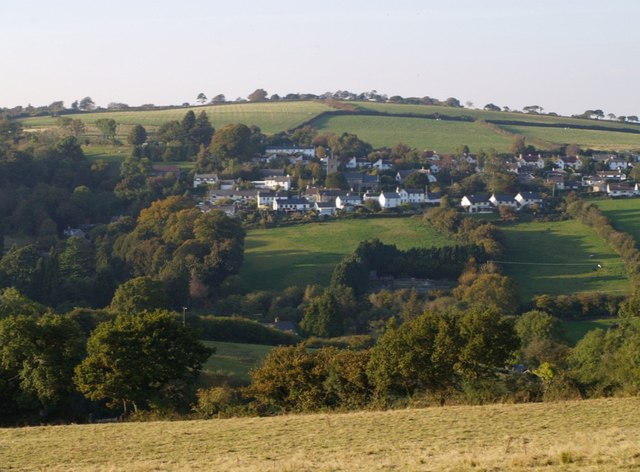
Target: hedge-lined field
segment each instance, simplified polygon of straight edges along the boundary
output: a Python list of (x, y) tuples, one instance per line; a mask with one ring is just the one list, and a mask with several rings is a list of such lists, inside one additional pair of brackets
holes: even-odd
[(640, 134), (627, 133), (623, 132), (595, 130), (582, 130), (566, 128), (555, 128), (528, 126), (520, 126), (502, 125), (501, 127), (509, 132), (522, 135), (526, 138), (542, 140), (562, 145), (577, 143), (582, 147), (597, 150), (621, 151), (630, 150), (640, 150)]
[(135, 471), (163, 470), (168, 471), (196, 470), (277, 472), (282, 471), (465, 471), (615, 471), (640, 469), (640, 424), (635, 413), (640, 411), (640, 398), (624, 398), (531, 404), (471, 406), (363, 412), (344, 414), (324, 414), (196, 421), (148, 422), (59, 426), (0, 429), (0, 463), (9, 470), (88, 471), (120, 470)]
[(387, 146), (392, 147), (398, 143), (402, 143), (420, 150), (431, 150), (440, 153), (453, 153), (463, 145), (468, 145), (472, 153), (493, 148), (500, 152), (509, 152), (514, 139), (505, 133), (501, 134), (480, 123), (470, 122), (382, 116), (354, 116), (332, 116), (324, 117), (315, 122), (314, 126), (321, 132), (330, 132), (339, 133), (346, 131), (355, 134), (361, 139), (372, 144), (374, 148)]
[[(629, 290), (629, 283), (623, 262), (589, 227), (575, 220), (558, 222), (543, 222), (517, 223), (500, 226), (506, 237), (506, 251), (504, 269), (504, 274), (515, 279), (522, 300), (527, 300), (537, 294), (569, 295), (581, 292), (610, 292), (616, 294), (626, 294)], [(599, 263), (603, 268), (597, 269)]]
[(593, 201), (611, 221), (616, 229), (630, 234), (635, 239), (637, 244), (640, 244), (640, 199), (636, 198), (630, 198), (626, 199), (604, 199)]
[[(70, 118), (78, 118), (89, 124), (93, 124), (96, 120), (104, 118), (113, 119), (120, 125), (132, 125), (141, 124), (150, 130), (154, 130), (165, 122), (173, 120), (181, 120), (187, 111), (192, 110), (197, 114), (201, 111), (205, 111), (215, 129), (219, 129), (228, 124), (242, 123), (248, 125), (257, 125), (265, 134), (271, 134), (290, 129), (312, 118), (322, 112), (333, 109), (319, 102), (305, 101), (281, 101), (283, 102), (225, 104), (221, 105), (175, 108), (164, 110), (104, 112), (98, 113), (84, 113), (65, 115)], [(24, 126), (37, 128), (55, 126), (56, 118), (44, 117), (36, 117), (21, 120)], [(124, 127), (118, 134), (126, 134), (128, 128)]]
[(359, 243), (364, 240), (377, 238), (386, 243), (396, 244), (398, 248), (444, 246), (452, 243), (446, 237), (410, 218), (374, 218), (331, 221), (327, 222), (248, 231), (245, 243), (245, 259), (240, 274), (243, 280), (251, 290), (280, 290), (293, 285), (304, 286), (310, 284), (328, 285), (333, 269), (342, 257), (353, 252)]

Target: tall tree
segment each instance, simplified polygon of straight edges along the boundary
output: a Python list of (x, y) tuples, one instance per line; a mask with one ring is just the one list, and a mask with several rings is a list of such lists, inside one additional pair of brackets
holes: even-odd
[(253, 92), (247, 97), (249, 101), (254, 102), (258, 102), (265, 101), (268, 95), (268, 93), (263, 89), (257, 89)]
[(131, 129), (128, 135), (128, 140), (127, 138), (128, 143), (134, 146), (139, 146), (146, 142), (147, 138), (147, 133), (145, 128), (141, 125), (134, 125)]
[(192, 385), (212, 351), (201, 344), (194, 333), (180, 324), (173, 315), (164, 311), (128, 316), (118, 316), (115, 321), (102, 323), (95, 329), (87, 344), (88, 355), (75, 371), (75, 383), (87, 398), (94, 400), (107, 400), (111, 406), (122, 405), (123, 413), (127, 412), (130, 404), (136, 412), (140, 408), (179, 402), (188, 387)]

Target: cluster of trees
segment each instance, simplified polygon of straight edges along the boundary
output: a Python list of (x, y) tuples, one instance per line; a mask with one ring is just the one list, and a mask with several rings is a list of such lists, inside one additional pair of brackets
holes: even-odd
[(98, 415), (109, 414), (106, 405), (126, 414), (130, 408), (186, 409), (194, 398), (193, 383), (211, 351), (200, 343), (192, 330), (181, 325), (173, 314), (163, 311), (126, 315), (120, 314), (111, 319), (104, 320), (85, 332), (72, 313), (68, 315), (9, 315), (0, 319), (0, 343), (3, 347), (0, 353), (0, 416), (5, 424), (15, 421), (26, 422), (54, 419), (86, 420), (94, 413)]

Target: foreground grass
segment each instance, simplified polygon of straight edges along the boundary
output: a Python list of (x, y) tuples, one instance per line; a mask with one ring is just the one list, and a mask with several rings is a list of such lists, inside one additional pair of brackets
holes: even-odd
[(479, 471), (601, 471), (640, 470), (640, 426), (636, 414), (640, 409), (640, 398), (626, 398), (540, 404), (453, 407), (344, 414), (328, 414), (198, 421), (110, 424), (0, 429), (0, 462), (3, 470), (106, 471), (206, 470), (225, 471)]
[(394, 243), (399, 248), (443, 246), (451, 243), (446, 237), (410, 218), (378, 218), (374, 219), (339, 220), (327, 222), (249, 231), (245, 241), (245, 258), (240, 274), (243, 280), (251, 290), (281, 290), (293, 285), (304, 286), (310, 284), (328, 285), (334, 267), (344, 256), (353, 252), (361, 241), (377, 238), (388, 244)]
[[(577, 221), (571, 220), (559, 222), (542, 222), (518, 223), (501, 226), (506, 238), (506, 252), (504, 272), (515, 280), (521, 297), (525, 301), (538, 294), (567, 295), (582, 292), (610, 292), (623, 294), (629, 291), (629, 282), (622, 261), (590, 228)], [(602, 268), (596, 270), (597, 264), (601, 264)]]

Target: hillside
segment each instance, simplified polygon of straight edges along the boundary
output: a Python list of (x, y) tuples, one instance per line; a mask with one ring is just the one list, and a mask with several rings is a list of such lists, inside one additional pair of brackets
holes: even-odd
[[(436, 150), (441, 153), (451, 153), (464, 143), (474, 152), (492, 147), (501, 152), (508, 152), (514, 137), (520, 135), (525, 136), (527, 142), (542, 150), (555, 150), (566, 144), (578, 144), (585, 149), (620, 151), (640, 149), (640, 124), (604, 120), (593, 120), (565, 117), (438, 106), (364, 102), (343, 102), (337, 105), (340, 109), (321, 101), (278, 101), (255, 103), (233, 103), (192, 107), (176, 107), (170, 109), (69, 114), (64, 116), (80, 119), (89, 125), (88, 134), (98, 134), (91, 125), (99, 118), (113, 118), (118, 124), (118, 136), (125, 138), (131, 126), (141, 123), (152, 133), (164, 122), (181, 119), (187, 110), (206, 111), (215, 128), (219, 129), (228, 124), (239, 123), (258, 126), (267, 135), (289, 130), (308, 123), (322, 131), (354, 133), (375, 147), (390, 146), (402, 142), (418, 149)], [(20, 120), (25, 127), (37, 130), (55, 126), (56, 119), (49, 117), (35, 117)]]
[(406, 410), (196, 421), (79, 425), (6, 429), (0, 429), (0, 463), (9, 470), (45, 470), (86, 471), (109, 470), (146, 471), (152, 470), (281, 471), (470, 471), (475, 470), (526, 471), (603, 471), (640, 470), (640, 426), (633, 412), (640, 409), (640, 398), (625, 398), (556, 403), (435, 408)]

